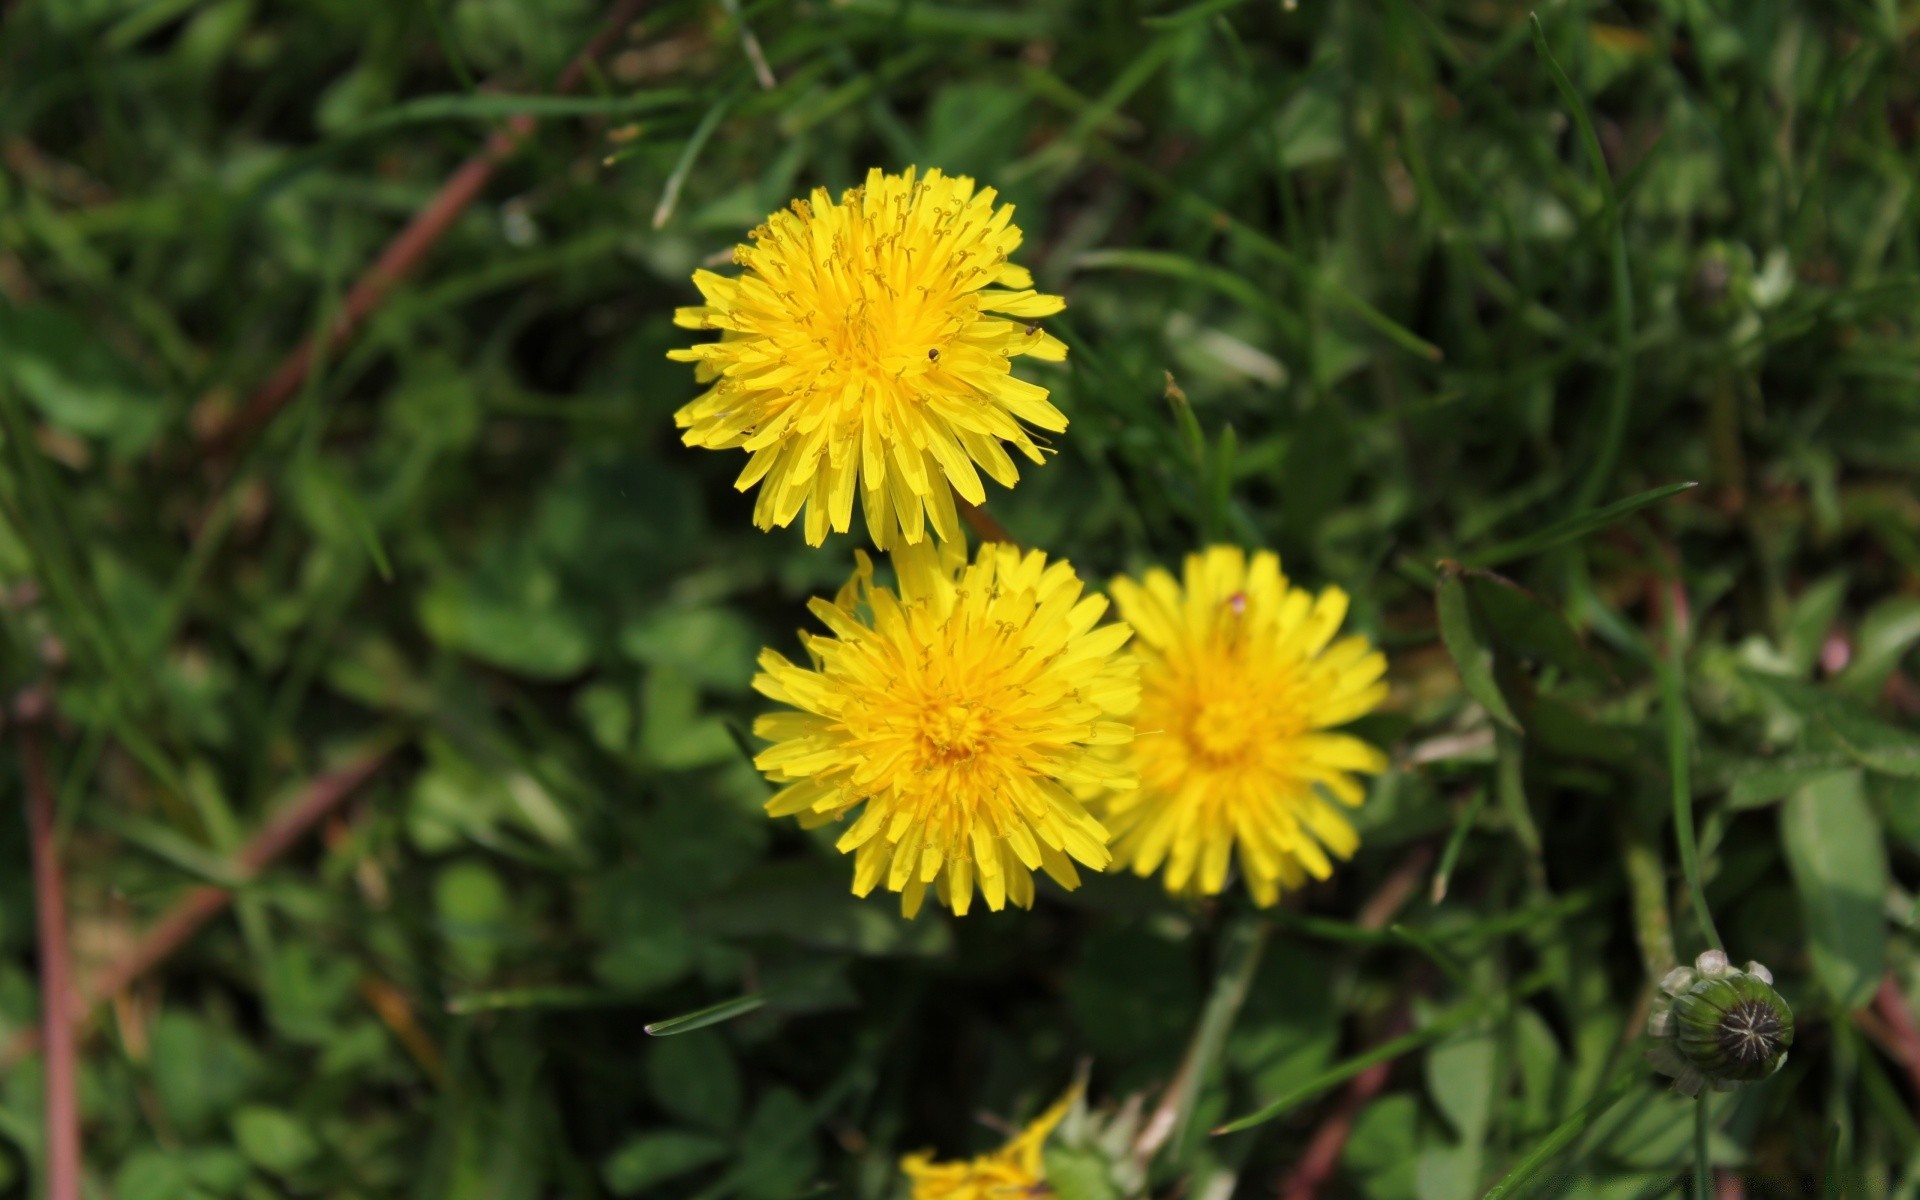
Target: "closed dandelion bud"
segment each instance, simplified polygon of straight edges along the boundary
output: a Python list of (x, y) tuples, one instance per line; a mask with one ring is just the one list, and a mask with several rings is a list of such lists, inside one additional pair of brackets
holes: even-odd
[(1772, 986), (1772, 974), (1757, 961), (1735, 969), (1721, 950), (1700, 954), (1692, 967), (1676, 967), (1659, 984), (1667, 999), (1654, 1011), (1649, 1031), (1656, 1040), (1648, 1058), (1656, 1068), (1675, 1078), (1675, 1090), (1691, 1096), (1706, 1085), (1723, 1092), (1771, 1076), (1784, 1062), (1795, 1032), (1792, 1011)]

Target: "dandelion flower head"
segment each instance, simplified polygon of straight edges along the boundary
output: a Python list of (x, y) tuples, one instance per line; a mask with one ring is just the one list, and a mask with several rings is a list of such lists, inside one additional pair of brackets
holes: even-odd
[(979, 472), (1008, 487), (1019, 477), (1004, 442), (1037, 464), (1043, 455), (1021, 422), (1054, 433), (1068, 425), (1045, 389), (1011, 375), (1013, 357), (1064, 360), (1066, 347), (1034, 322), (1065, 307), (1061, 297), (1034, 292), (1029, 271), (1009, 261), (1023, 237), (992, 188), (977, 190), (973, 179), (911, 169), (898, 176), (874, 170), (836, 203), (824, 188), (768, 218), (734, 254), (738, 278), (701, 270), (692, 276), (706, 303), (676, 312), (680, 327), (721, 331), (721, 341), (670, 351), (669, 358), (696, 363), (696, 377), (711, 388), (675, 414), (686, 444), (714, 449), (741, 448), (752, 455), (734, 486), (743, 491), (759, 483), (754, 520), (762, 529), (789, 525), (804, 507), (806, 541), (819, 546), (829, 530), (847, 531), (857, 488), (875, 546), (922, 541), (928, 524), (945, 541), (961, 538), (953, 493), (976, 505), (986, 499)]
[(903, 1157), (901, 1167), (912, 1185), (911, 1200), (1019, 1200), (1045, 1194), (1044, 1144), (1080, 1095), (1077, 1087), (1025, 1127), (999, 1149), (968, 1160), (935, 1163), (926, 1151)]
[(1110, 864), (1107, 832), (1075, 796), (1075, 791), (1132, 784), (1124, 764), (1091, 753), (1092, 748), (1124, 745), (1133, 735), (1126, 718), (1138, 700), (1137, 663), (1121, 651), (1131, 632), (1124, 624), (1099, 625), (1108, 601), (1087, 595), (1069, 563), (1001, 544), (985, 544), (970, 564), (959, 544), (926, 542), (898, 548), (892, 555), (899, 590), (874, 584), (872, 564), (862, 552), (857, 573), (832, 604), (816, 598), (809, 606), (831, 635), (803, 637), (812, 666), (800, 667), (770, 649), (762, 652), (755, 689), (792, 709), (759, 717), (754, 733), (774, 743), (755, 762), (781, 788), (766, 805), (771, 816), (798, 815), (804, 824), (820, 825), (861, 809), (836, 846), (855, 856), (854, 893), (863, 897), (881, 884), (901, 894), (903, 912), (915, 915), (930, 884), (955, 914), (966, 914), (976, 885), (990, 908), (1031, 907), (1035, 869), (1071, 889), (1079, 884), (1074, 862), (1098, 870)]
[(1155, 568), (1138, 581), (1118, 578), (1110, 589), (1123, 618), (1137, 631), (1133, 650), (1142, 661), (1138, 736), (1123, 756), (1140, 780), (1137, 790), (1106, 793), (1093, 806), (1114, 834), (1114, 858), (1144, 877), (1164, 867), (1166, 886), (1177, 894), (1222, 892), (1234, 855), (1257, 904), (1272, 905), (1282, 890), (1331, 874), (1330, 856), (1347, 858), (1359, 843), (1354, 829), (1327, 797), (1352, 807), (1364, 798), (1356, 773), (1382, 771), (1387, 759), (1376, 747), (1331, 729), (1375, 709), (1387, 693), (1384, 658), (1362, 635), (1333, 640), (1348, 610), (1347, 596), (1335, 587), (1315, 595), (1289, 584), (1274, 553), (1215, 547), (1186, 558), (1183, 581)]

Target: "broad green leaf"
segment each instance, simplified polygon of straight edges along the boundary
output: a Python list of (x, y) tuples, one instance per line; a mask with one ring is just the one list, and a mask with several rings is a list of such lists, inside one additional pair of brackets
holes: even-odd
[(468, 859), (442, 866), (435, 879), (434, 902), (440, 931), (456, 969), (467, 975), (483, 975), (490, 971), (511, 937), (510, 918), (513, 903), (499, 875), (486, 863)]
[(1920, 641), (1920, 597), (1895, 596), (1881, 602), (1869, 611), (1861, 623), (1855, 639), (1852, 659), (1838, 678), (1838, 687), (1859, 698), (1869, 700), (1878, 695), (1900, 663)]
[(252, 1105), (240, 1109), (232, 1116), (231, 1127), (236, 1143), (250, 1161), (269, 1173), (282, 1176), (293, 1174), (313, 1161), (321, 1152), (320, 1144), (302, 1121), (284, 1110), (266, 1106)]
[(636, 1195), (666, 1181), (725, 1158), (730, 1150), (725, 1141), (707, 1134), (670, 1129), (636, 1136), (621, 1144), (603, 1163), (601, 1173), (609, 1191), (620, 1197)]
[(742, 693), (750, 687), (760, 642), (750, 625), (728, 609), (714, 608), (683, 610), (659, 610), (628, 624), (620, 634), (621, 649), (633, 660), (652, 667), (669, 667), (701, 686), (728, 693)]
[(715, 1030), (700, 1030), (650, 1043), (646, 1049), (646, 1073), (652, 1095), (661, 1108), (680, 1121), (718, 1133), (730, 1132), (737, 1123), (742, 1103), (742, 1087), (739, 1072), (725, 1038)]
[(1391, 1092), (1371, 1102), (1356, 1119), (1342, 1158), (1342, 1168), (1358, 1177), (1367, 1200), (1415, 1200), (1415, 1176), (1421, 1118), (1419, 1100), (1410, 1092)]
[(1800, 723), (1802, 735), (1817, 748), (1837, 747), (1867, 769), (1900, 776), (1920, 776), (1920, 735), (1878, 718), (1851, 697), (1826, 689), (1749, 670), (1744, 676), (1788, 709)]
[(1491, 717), (1517, 732), (1521, 728), (1494, 677), (1493, 652), (1475, 616), (1464, 579), (1458, 571), (1444, 573), (1437, 590), (1436, 605), (1442, 639), (1457, 667), (1467, 693), (1484, 707)]
[(1046, 1147), (1044, 1155), (1046, 1189), (1060, 1200), (1124, 1200), (1111, 1179), (1108, 1163), (1097, 1151), (1071, 1149), (1057, 1144)]
[(105, 440), (116, 457), (129, 458), (145, 450), (160, 433), (167, 408), (163, 397), (102, 339), (101, 331), (74, 313), (44, 305), (16, 308), (0, 298), (0, 378), (9, 378), (52, 425), (73, 436)]
[(1431, 1141), (1419, 1150), (1416, 1157), (1416, 1181), (1415, 1192), (1418, 1200), (1473, 1200), (1478, 1196), (1483, 1159), (1483, 1147), (1477, 1142), (1452, 1145)]
[(1612, 673), (1558, 612), (1539, 597), (1510, 580), (1489, 571), (1468, 568), (1460, 573), (1488, 639), (1502, 651), (1520, 658), (1556, 665), (1570, 674), (1603, 684), (1612, 682)]
[(180, 1130), (197, 1133), (210, 1129), (250, 1091), (261, 1073), (260, 1060), (254, 1048), (232, 1031), (178, 1008), (170, 1008), (162, 1014), (154, 1030), (150, 1064), (154, 1091), (164, 1113)]
[(820, 1162), (815, 1137), (816, 1119), (799, 1096), (783, 1086), (766, 1093), (747, 1122), (741, 1138), (742, 1152), (737, 1170), (742, 1194), (750, 1200), (785, 1200), (805, 1190)]
[(1815, 973), (1835, 1000), (1851, 1011), (1868, 1004), (1885, 969), (1887, 936), (1882, 910), (1888, 883), (1888, 868), (1880, 825), (1865, 798), (1859, 772), (1833, 773), (1799, 787), (1782, 805), (1780, 831), (1791, 874), (1801, 900)]
[(1848, 772), (1853, 765), (1851, 757), (1840, 753), (1810, 753), (1772, 762), (1750, 762), (1741, 764), (1729, 772), (1728, 806), (1734, 811), (1762, 807), (1783, 799), (1800, 787), (1837, 772)]
[(1483, 1032), (1473, 1032), (1437, 1045), (1423, 1059), (1428, 1090), (1438, 1108), (1446, 1117), (1463, 1144), (1478, 1146), (1485, 1137), (1492, 1106), (1497, 1049), (1493, 1035)]
[(1796, 678), (1810, 678), (1826, 639), (1833, 629), (1846, 595), (1849, 577), (1843, 572), (1823, 578), (1808, 586), (1793, 602), (1781, 631), (1780, 647), (1784, 661)]

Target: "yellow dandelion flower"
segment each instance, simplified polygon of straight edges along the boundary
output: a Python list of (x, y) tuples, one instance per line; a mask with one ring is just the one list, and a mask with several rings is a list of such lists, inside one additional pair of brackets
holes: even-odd
[(1044, 1144), (1080, 1095), (1077, 1086), (997, 1150), (963, 1161), (935, 1162), (929, 1152), (910, 1154), (901, 1159), (901, 1167), (912, 1185), (911, 1200), (1024, 1200), (1042, 1194), (1045, 1180)]
[(1132, 784), (1123, 765), (1095, 757), (1089, 747), (1124, 745), (1133, 735), (1125, 718), (1138, 700), (1137, 663), (1120, 651), (1132, 632), (1122, 623), (1096, 627), (1108, 606), (1104, 597), (1087, 595), (1069, 563), (1001, 544), (983, 545), (971, 565), (959, 544), (923, 542), (893, 552), (899, 592), (873, 584), (871, 561), (861, 552), (857, 572), (832, 604), (816, 598), (809, 606), (832, 636), (803, 636), (813, 667), (797, 666), (770, 649), (762, 652), (755, 689), (792, 709), (759, 717), (754, 733), (774, 743), (755, 763), (782, 788), (766, 805), (770, 816), (799, 815), (806, 825), (824, 824), (865, 805), (836, 845), (855, 855), (854, 894), (866, 897), (879, 883), (902, 895), (903, 912), (915, 915), (929, 883), (957, 915), (967, 913), (976, 884), (991, 909), (1032, 906), (1032, 871), (1042, 870), (1068, 888), (1079, 885), (1074, 861), (1098, 870), (1108, 865), (1107, 832), (1068, 790)]
[(1220, 893), (1234, 852), (1256, 903), (1272, 905), (1282, 890), (1331, 874), (1329, 854), (1346, 859), (1359, 843), (1353, 828), (1322, 792), (1351, 807), (1364, 797), (1354, 773), (1382, 771), (1388, 761), (1378, 749), (1352, 736), (1328, 731), (1374, 709), (1387, 694), (1384, 657), (1362, 635), (1333, 640), (1348, 610), (1347, 595), (1332, 587), (1315, 596), (1289, 584), (1274, 553), (1215, 547), (1186, 558), (1183, 583), (1157, 568), (1140, 580), (1116, 579), (1110, 589), (1121, 614), (1138, 632), (1133, 651), (1142, 659), (1138, 736), (1123, 756), (1141, 782), (1135, 791), (1106, 793), (1092, 804), (1113, 833), (1115, 859), (1144, 877), (1165, 866), (1165, 885), (1176, 894)]
[(752, 453), (735, 486), (742, 491), (760, 483), (753, 521), (762, 529), (788, 525), (804, 506), (806, 541), (819, 546), (829, 530), (848, 530), (856, 484), (875, 546), (922, 541), (928, 521), (942, 540), (961, 538), (953, 493), (976, 505), (986, 499), (977, 469), (1009, 488), (1019, 475), (1003, 441), (1037, 464), (1043, 456), (1020, 422), (1055, 433), (1068, 425), (1044, 388), (1013, 377), (1009, 361), (1019, 355), (1059, 362), (1067, 347), (1033, 323), (1064, 308), (1063, 298), (1034, 292), (1029, 271), (1009, 261), (1023, 237), (992, 188), (977, 190), (973, 179), (911, 169), (901, 176), (871, 170), (863, 187), (849, 189), (836, 204), (824, 188), (767, 219), (733, 255), (745, 273), (733, 279), (701, 269), (692, 278), (707, 303), (678, 310), (674, 321), (684, 328), (721, 330), (721, 341), (670, 351), (669, 358), (697, 363), (696, 378), (713, 387), (675, 414), (687, 445)]

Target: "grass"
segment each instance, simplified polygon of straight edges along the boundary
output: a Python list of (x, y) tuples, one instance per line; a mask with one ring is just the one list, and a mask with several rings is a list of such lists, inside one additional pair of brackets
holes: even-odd
[[(1911, 1005), (1920, 802), (1920, 12), (1911, 3), (1504, 3), (851, 0), (648, 4), (563, 95), (553, 82), (606, 19), (595, 0), (25, 1), (0, 18), (0, 562), (7, 694), (41, 689), (76, 971), (94, 978), (194, 886), (236, 887), (235, 903), (83, 1025), (78, 1080), (87, 1178), (122, 1200), (265, 1195), (888, 1196), (902, 1152), (975, 1153), (999, 1140), (975, 1116), (1030, 1117), (1089, 1063), (1097, 1104), (1190, 1080), (1150, 1178), (1157, 1194), (1272, 1195), (1376, 1059), (1392, 1073), (1362, 1099), (1321, 1195), (1663, 1197), (1695, 1192), (1694, 1112), (1637, 1065), (1651, 966), (1716, 941), (1771, 967), (1799, 1022), (1783, 1071), (1712, 1106), (1707, 1156), (1749, 1196), (1869, 1196), (1916, 1185), (1915, 1043), (1872, 1002), (1884, 979)], [(766, 786), (741, 756), (756, 648), (793, 649), (805, 598), (841, 584), (857, 540), (754, 531), (732, 457), (681, 448), (671, 425), (692, 373), (664, 359), (690, 274), (795, 195), (912, 162), (975, 175), (1016, 204), (1039, 286), (1066, 295), (1067, 366), (1034, 368), (1073, 425), (990, 515), (1095, 579), (1178, 559), (1207, 540), (1275, 547), (1297, 580), (1341, 585), (1393, 664), (1393, 700), (1360, 728), (1396, 757), (1362, 809), (1359, 855), (1253, 932), (1241, 893), (1197, 907), (1116, 875), (1018, 914), (900, 922), (887, 902), (855, 902), (831, 845), (758, 815)], [(18, 1049), (39, 1018), (27, 823), (1, 822), (0, 1195), (40, 1193), (43, 1061)], [(336, 327), (367, 264), (491, 136), (524, 117), (539, 123), (358, 326), (252, 428), (240, 415), (297, 343)], [(310, 779), (375, 747), (392, 757), (257, 877), (235, 856)]]

